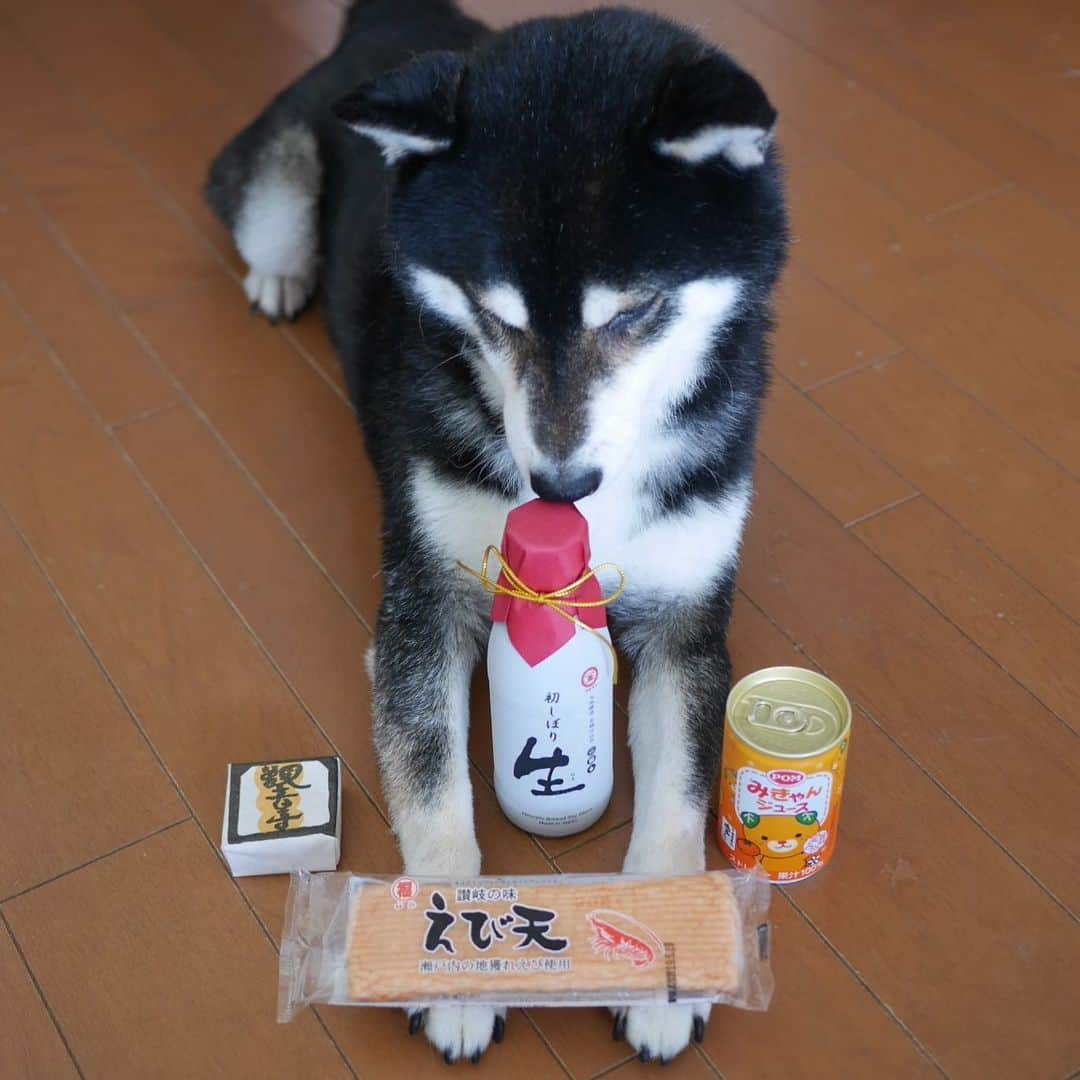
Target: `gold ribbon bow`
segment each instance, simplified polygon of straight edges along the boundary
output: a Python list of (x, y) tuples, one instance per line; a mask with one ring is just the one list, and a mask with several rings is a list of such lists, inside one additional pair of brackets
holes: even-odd
[[(576, 580), (561, 588), (550, 592), (538, 592), (525, 583), (509, 566), (498, 547), (489, 544), (485, 552), (479, 572), (459, 561), (458, 566), (481, 583), (487, 593), (539, 604), (547, 607), (600, 640), (610, 651), (613, 663), (613, 682), (618, 682), (618, 660), (615, 647), (603, 634), (583, 622), (564, 606), (568, 603), (577, 608), (594, 608), (608, 606), (624, 594), (626, 583), (625, 575), (621, 568), (612, 563), (603, 563), (589, 569)], [(615, 570), (619, 578), (619, 585), (611, 594), (592, 601), (572, 600), (573, 594), (588, 580), (597, 578), (598, 572), (605, 569)], [(504, 575), (510, 584), (506, 586), (489, 576), (488, 568), (492, 559), (497, 560)]]

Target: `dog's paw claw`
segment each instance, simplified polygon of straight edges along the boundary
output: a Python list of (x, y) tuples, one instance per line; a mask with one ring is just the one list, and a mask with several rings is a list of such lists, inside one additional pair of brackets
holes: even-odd
[(633, 1006), (615, 1013), (613, 1038), (625, 1038), (642, 1062), (657, 1061), (661, 1064), (667, 1064), (689, 1045), (691, 1039), (700, 1043), (704, 1037), (705, 1025), (709, 1012), (709, 1005), (690, 1005), (671, 1004), (654, 1006)]
[(626, 1026), (626, 1013), (624, 1009), (615, 1013), (612, 1034), (613, 1041), (621, 1041), (625, 1038)]
[(506, 1031), (506, 1017), (501, 1014), (496, 1014), (493, 1028), (492, 1041), (498, 1044), (502, 1043), (505, 1037)]
[(427, 1009), (424, 1030), (429, 1040), (442, 1055), (448, 1065), (465, 1058), (476, 1063), (497, 1034), (500, 1039), (505, 1032), (505, 1011), (484, 1005), (439, 1005)]
[(245, 279), (244, 289), (250, 303), (252, 312), (264, 314), (273, 326), (282, 317), (294, 322), (307, 305), (315, 291), (316, 276), (314, 272), (302, 277), (287, 277), (251, 270)]
[(414, 1036), (424, 1027), (426, 1011), (422, 1009), (409, 1013), (409, 1021), (408, 1028), (410, 1036)]

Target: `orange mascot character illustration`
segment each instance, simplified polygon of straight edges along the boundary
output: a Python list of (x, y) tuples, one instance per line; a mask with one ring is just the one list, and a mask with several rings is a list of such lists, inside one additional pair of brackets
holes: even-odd
[(752, 847), (757, 849), (757, 856), (762, 868), (771, 873), (802, 870), (807, 866), (808, 857), (804, 852), (805, 843), (820, 831), (817, 812), (810, 811), (792, 815), (775, 815), (761, 816), (752, 812), (743, 812), (739, 815), (745, 830), (745, 842), (740, 841), (739, 847), (747, 851)]

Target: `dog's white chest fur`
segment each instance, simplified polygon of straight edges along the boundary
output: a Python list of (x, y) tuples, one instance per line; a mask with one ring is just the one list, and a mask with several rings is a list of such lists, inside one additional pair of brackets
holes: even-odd
[[(643, 520), (641, 503), (616, 483), (577, 504), (589, 523), (593, 564), (614, 563), (626, 574), (628, 596), (650, 594), (689, 599), (699, 597), (735, 560), (751, 497), (750, 483), (747, 479), (720, 502), (694, 498), (683, 511), (651, 521)], [(437, 556), (478, 568), (487, 546), (500, 543), (507, 513), (532, 495), (526, 491), (518, 501), (506, 500), (482, 489), (442, 479), (428, 465), (418, 464), (411, 473), (412, 504), (418, 528)], [(614, 578), (603, 574), (604, 586), (610, 587)]]

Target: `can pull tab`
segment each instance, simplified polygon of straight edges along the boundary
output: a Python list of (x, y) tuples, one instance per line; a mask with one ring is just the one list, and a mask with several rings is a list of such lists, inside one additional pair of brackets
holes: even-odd
[(796, 703), (774, 701), (761, 697), (751, 697), (747, 720), (751, 726), (768, 731), (792, 734), (818, 735), (826, 730), (827, 723), (820, 710)]

